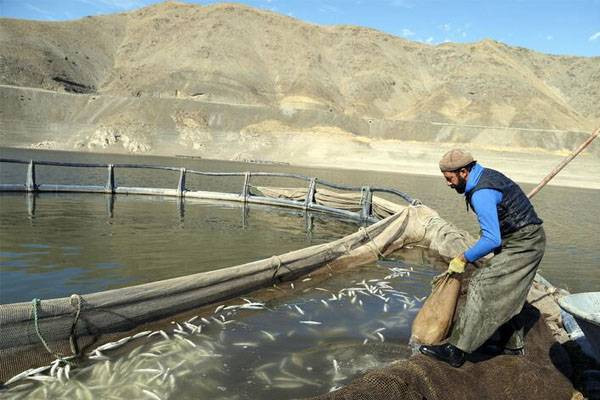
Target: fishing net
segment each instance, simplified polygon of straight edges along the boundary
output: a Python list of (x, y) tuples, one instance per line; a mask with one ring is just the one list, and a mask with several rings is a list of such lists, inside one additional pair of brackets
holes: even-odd
[(460, 368), (454, 368), (444, 363), (422, 355), (416, 355), (407, 360), (396, 362), (385, 368), (371, 371), (339, 390), (315, 398), (312, 400), (332, 400), (351, 399), (355, 400), (382, 399), (390, 400), (397, 399), (409, 400), (462, 399), (569, 399), (576, 393), (566, 375), (569, 368), (568, 357), (565, 352), (556, 342), (536, 308), (530, 307), (528, 311), (528, 318), (531, 322), (526, 337), (526, 356), (473, 357)]
[[(383, 219), (367, 227), (361, 227), (354, 233), (338, 240), (232, 267), (166, 280), (90, 294), (76, 294), (68, 298), (53, 299), (14, 304), (0, 305), (0, 380), (5, 382), (20, 371), (47, 364), (55, 358), (88, 351), (102, 344), (140, 331), (149, 323), (227, 300), (282, 281), (290, 281), (306, 274), (331, 274), (338, 270), (375, 261), (407, 246), (421, 246), (437, 252), (443, 260), (449, 260), (467, 248), (475, 239), (442, 219), (434, 210), (422, 205), (402, 206), (374, 195), (370, 200), (372, 213)], [(420, 356), (368, 374), (346, 387), (322, 398), (451, 398), (464, 390), (478, 388), (486, 379), (501, 382), (490, 386), (504, 395), (490, 398), (506, 398), (514, 394), (519, 382), (539, 382), (539, 394), (526, 392), (517, 398), (557, 398), (572, 389), (553, 365), (559, 357), (552, 358), (552, 337), (543, 323), (536, 323), (528, 336), (528, 355), (524, 358), (508, 358), (502, 357), (479, 363), (469, 364), (459, 370), (449, 370), (439, 363)], [(357, 194), (318, 189), (315, 193), (315, 203), (340, 209), (357, 211), (363, 209), (364, 196)], [(266, 197), (304, 201), (308, 189), (255, 187)], [(508, 374), (518, 383), (510, 385), (499, 376), (505, 367), (518, 372)], [(545, 396), (548, 386), (545, 381), (559, 387), (549, 396)]]
[[(124, 334), (143, 324), (205, 305), (220, 302), (281, 281), (291, 280), (323, 267), (326, 272), (374, 261), (407, 245), (420, 245), (436, 251), (444, 258), (451, 258), (472, 239), (440, 218), (436, 212), (425, 206), (404, 206), (373, 196), (371, 206), (374, 213), (385, 218), (346, 237), (329, 243), (317, 245), (242, 265), (150, 283), (89, 294), (75, 294), (69, 298), (47, 299), (32, 302), (0, 305), (0, 380), (5, 381), (20, 370), (37, 366), (52, 360), (57, 356), (69, 356), (92, 343), (101, 344), (108, 335)], [(315, 203), (350, 210), (361, 209), (361, 195), (318, 189), (315, 194)], [(307, 189), (258, 188), (264, 195), (272, 197), (305, 198)]]

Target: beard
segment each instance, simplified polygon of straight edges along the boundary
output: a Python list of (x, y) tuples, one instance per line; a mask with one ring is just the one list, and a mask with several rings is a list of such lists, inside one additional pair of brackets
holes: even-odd
[(459, 182), (458, 183), (457, 185), (451, 185), (451, 188), (455, 190), (456, 190), (456, 192), (460, 194), (464, 194), (466, 189), (466, 179), (464, 179), (460, 177), (458, 177)]

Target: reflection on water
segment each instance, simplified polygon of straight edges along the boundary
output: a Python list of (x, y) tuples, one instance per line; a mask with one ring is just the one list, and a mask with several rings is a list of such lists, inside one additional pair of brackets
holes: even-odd
[[(405, 175), (383, 172), (306, 168), (287, 166), (260, 165), (243, 163), (147, 156), (109, 155), (46, 151), (37, 151), (0, 148), (1, 157), (56, 161), (111, 163), (138, 163), (171, 166), (203, 171), (257, 171), (294, 172), (335, 182), (359, 186), (364, 185), (392, 187), (403, 191), (439, 212), (442, 217), (475, 235), (479, 234), (475, 214), (466, 211), (463, 198), (447, 187), (442, 178), (414, 175)], [(547, 250), (541, 265), (542, 274), (554, 284), (574, 292), (593, 291), (600, 287), (600, 247), (597, 242), (600, 235), (600, 213), (596, 210), (600, 200), (600, 190), (592, 190), (547, 186), (532, 199), (538, 215), (544, 220), (547, 239)], [(107, 178), (105, 168), (89, 169), (39, 166), (36, 171), (39, 183), (74, 183), (104, 185)], [(117, 169), (115, 177), (118, 185), (177, 188), (178, 172), (152, 171)], [(240, 193), (244, 177), (223, 178), (204, 177), (187, 177), (189, 189), (223, 191)], [(0, 163), (0, 183), (25, 183), (27, 166)], [(302, 182), (288, 179), (269, 178), (253, 178), (252, 185), (297, 186)], [(525, 183), (523, 188), (526, 193), (534, 187)], [(23, 207), (14, 203), (11, 207)]]
[(81, 294), (159, 280), (236, 265), (339, 238), (357, 230), (356, 225), (319, 214), (315, 215), (287, 209), (235, 204), (213, 204), (192, 199), (185, 202), (185, 212), (176, 199), (147, 196), (117, 196), (90, 194), (54, 194), (44, 193), (36, 195), (34, 214), (25, 207), (25, 194), (4, 193), (0, 195), (0, 302), (5, 303), (66, 296), (75, 293)]

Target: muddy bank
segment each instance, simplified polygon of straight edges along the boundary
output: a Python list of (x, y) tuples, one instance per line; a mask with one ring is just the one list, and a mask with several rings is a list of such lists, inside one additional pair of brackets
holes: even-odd
[[(4, 112), (0, 114), (0, 146), (4, 147), (140, 155), (175, 156), (234, 161), (248, 161), (314, 167), (354, 169), (431, 175), (438, 176), (437, 161), (446, 150), (458, 146), (468, 148), (483, 165), (500, 170), (518, 182), (536, 184), (567, 155), (588, 137), (588, 133), (527, 129), (522, 130), (471, 126), (453, 126), (410, 121), (357, 118), (333, 111), (310, 108), (306, 101), (278, 107), (219, 103), (177, 98), (143, 98), (85, 94), (77, 95), (37, 89), (0, 86), (0, 102)], [(600, 140), (597, 140), (554, 179), (550, 184), (573, 187), (600, 189)]]

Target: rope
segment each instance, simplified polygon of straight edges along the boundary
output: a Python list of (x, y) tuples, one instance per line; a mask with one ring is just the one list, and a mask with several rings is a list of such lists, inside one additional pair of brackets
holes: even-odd
[[(40, 341), (48, 352), (58, 359), (66, 363), (70, 363), (66, 358), (68, 357), (53, 351), (49, 346), (42, 334), (39, 327), (39, 321), (38, 310), (41, 303), (41, 299), (35, 298), (32, 301), (31, 316), (33, 320), (36, 333)], [(80, 315), (82, 299), (80, 295), (75, 294), (71, 296), (71, 305), (74, 307), (73, 300), (77, 298), (77, 306), (74, 320), (71, 327), (69, 342), (73, 355), (78, 355), (79, 351), (75, 335), (75, 329)]]
[(71, 304), (73, 307), (73, 301), (77, 299), (77, 304), (76, 313), (71, 327), (69, 340), (70, 344), (71, 352), (72, 350), (73, 355), (79, 355), (79, 350), (77, 342), (76, 333), (76, 325), (80, 316), (81, 311), (82, 297), (78, 294), (71, 294)]
[(58, 359), (62, 359), (65, 357), (59, 354), (52, 351), (43, 337), (39, 329), (38, 318), (38, 308), (41, 300), (35, 297), (32, 301), (32, 316), (34, 321), (34, 325), (36, 333), (41, 342), (48, 352), (53, 355)]
[(274, 271), (272, 277), (272, 281), (275, 281), (276, 276), (279, 271), (280, 267), (281, 269), (282, 262), (280, 257), (276, 255), (275, 255), (271, 257), (277, 261), (277, 265), (275, 266), (274, 267)]
[[(360, 227), (360, 229), (365, 235), (369, 240), (369, 242), (367, 242), (367, 246), (371, 249), (377, 258), (378, 260), (381, 256), (381, 258), (385, 258), (385, 256), (380, 252), (378, 247), (370, 236), (366, 228), (364, 227)], [(372, 243), (373, 247), (371, 245)]]

